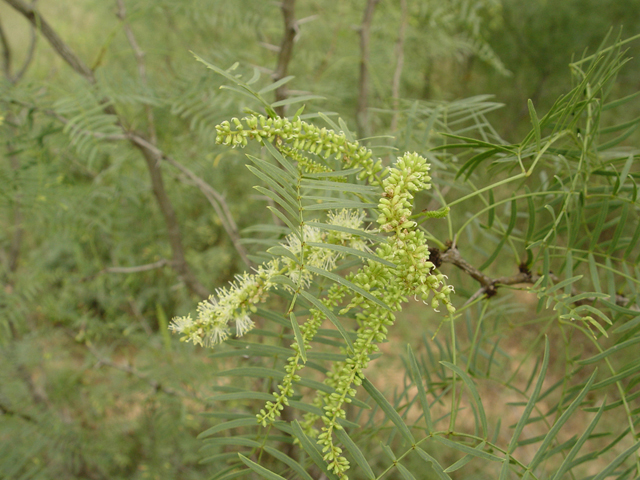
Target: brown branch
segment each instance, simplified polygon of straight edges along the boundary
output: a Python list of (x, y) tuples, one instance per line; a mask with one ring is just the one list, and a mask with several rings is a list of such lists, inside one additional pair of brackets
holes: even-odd
[(404, 61), (404, 50), (405, 36), (408, 19), (408, 15), (407, 0), (400, 0), (401, 6), (401, 21), (398, 33), (398, 38), (396, 42), (395, 48), (396, 64), (392, 81), (391, 94), (393, 105), (393, 114), (391, 122), (391, 131), (394, 132), (397, 128), (399, 112), (399, 97), (400, 83)]
[(0, 403), (0, 412), (4, 415), (8, 415), (20, 418), (28, 422), (37, 424), (39, 422), (33, 416), (23, 413), (17, 411), (7, 406)]
[(167, 259), (163, 259), (156, 262), (148, 264), (141, 265), (133, 267), (108, 267), (101, 272), (108, 273), (127, 273), (125, 274), (143, 272), (161, 268), (166, 265), (170, 263)]
[[(24, 230), (22, 226), (23, 216), (21, 206), (21, 195), (19, 192), (14, 195), (13, 202), (13, 215), (14, 229), (9, 250), (7, 265), (9, 274), (15, 273), (18, 267)], [(20, 164), (14, 152), (13, 146), (8, 145), (8, 154), (11, 167), (14, 172), (17, 172), (20, 168)], [(13, 279), (9, 278), (8, 283), (12, 284)]]
[(367, 0), (360, 29), (360, 48), (361, 54), (360, 67), (359, 90), (356, 115), (356, 119), (358, 134), (361, 139), (370, 136), (369, 125), (368, 98), (369, 96), (369, 77), (370, 41), (370, 34), (371, 26), (376, 5), (378, 4), (379, 0)]
[(14, 84), (19, 82), (22, 78), (26, 72), (32, 61), (34, 57), (35, 52), (37, 43), (37, 36), (35, 28), (32, 25), (31, 30), (30, 39), (30, 43), (27, 55), (20, 70), (13, 76), (11, 80)]
[[(503, 285), (530, 284), (534, 284), (540, 279), (540, 275), (532, 274), (526, 266), (520, 265), (520, 272), (511, 276), (504, 276), (496, 278), (492, 278), (483, 273), (464, 259), (455, 245), (442, 253), (436, 248), (430, 249), (431, 255), (431, 261), (438, 267), (443, 263), (451, 263), (479, 282), (481, 286), (465, 303), (466, 305), (471, 303), (481, 296), (485, 295), (489, 298), (496, 295), (498, 287)], [(621, 295), (616, 295), (615, 304), (624, 307), (629, 303), (629, 299)], [(574, 303), (576, 306), (597, 301), (597, 298), (586, 298)], [(560, 280), (555, 275), (549, 274), (551, 279), (556, 283)], [(574, 289), (571, 293), (572, 297), (580, 293)], [(640, 307), (634, 305), (631, 309), (638, 311)]]
[[(280, 46), (277, 65), (273, 75), (274, 83), (286, 77), (289, 64), (291, 60), (293, 51), (294, 41), (298, 31), (298, 27), (295, 17), (295, 0), (282, 0), (281, 7), (284, 24), (284, 35)], [(285, 100), (288, 96), (286, 85), (282, 85), (275, 90), (276, 101)], [(286, 110), (285, 106), (280, 106), (275, 108), (276, 113), (281, 117), (285, 116)]]
[(39, 29), (42, 34), (48, 41), (52, 47), (72, 69), (85, 78), (90, 84), (95, 84), (96, 80), (93, 72), (70, 48), (58, 35), (44, 18), (38, 12), (33, 5), (29, 5), (22, 0), (4, 0), (21, 14), (37, 29)]
[[(210, 293), (197, 279), (190, 269), (186, 261), (179, 224), (174, 210), (165, 188), (159, 162), (160, 158), (156, 153), (157, 149), (151, 149), (138, 142), (133, 142), (128, 135), (127, 137), (131, 142), (142, 154), (149, 172), (153, 192), (166, 224), (173, 256), (171, 264), (174, 269), (179, 275), (189, 290), (201, 297), (207, 297)], [(96, 81), (93, 71), (86, 66), (62, 40), (43, 17), (32, 7), (27, 5), (23, 0), (4, 0), (38, 28), (59, 56), (79, 74), (85, 78), (90, 84), (94, 85)], [(125, 131), (123, 118), (110, 106), (105, 105), (105, 112), (118, 116), (118, 125)]]
[(1, 23), (0, 24), (0, 43), (2, 46), (2, 69), (4, 74), (7, 79), (12, 79), (11, 70), (12, 57), (11, 54), (11, 49)]
[(210, 293), (197, 279), (190, 269), (186, 261), (180, 228), (173, 206), (166, 192), (163, 178), (159, 162), (160, 158), (150, 149), (143, 146), (139, 143), (133, 142), (134, 146), (141, 152), (147, 165), (151, 180), (152, 190), (165, 221), (167, 228), (169, 241), (172, 251), (172, 260), (171, 264), (174, 269), (179, 275), (189, 290), (204, 298), (208, 297)]
[[(7, 77), (12, 84), (18, 83), (22, 78), (26, 72), (30, 65), (34, 57), (37, 41), (38, 36), (37, 36), (35, 27), (31, 24), (30, 33), (30, 42), (26, 57), (21, 67), (16, 74), (12, 76), (8, 75)], [(32, 0), (32, 7), (35, 6), (36, 0)]]
[(471, 303), (484, 294), (489, 298), (497, 294), (497, 289), (499, 285), (511, 285), (525, 283), (533, 284), (539, 279), (539, 275), (533, 275), (528, 269), (521, 267), (520, 272), (512, 276), (493, 279), (482, 272), (465, 260), (460, 254), (455, 245), (441, 254), (436, 248), (431, 251), (436, 254), (437, 261), (436, 266), (440, 263), (450, 263), (459, 268), (480, 283), (481, 288), (472, 295), (465, 303), (466, 305)]

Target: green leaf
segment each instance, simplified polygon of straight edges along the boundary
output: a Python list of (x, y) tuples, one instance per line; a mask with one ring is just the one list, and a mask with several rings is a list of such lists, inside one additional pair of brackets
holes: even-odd
[(622, 209), (620, 216), (617, 221), (617, 226), (609, 246), (607, 253), (608, 256), (611, 256), (615, 251), (620, 238), (625, 229), (629, 207), (628, 203), (624, 203)]
[(232, 471), (239, 467), (235, 465), (226, 469), (221, 472), (217, 472), (215, 476), (210, 479), (213, 480), (232, 480), (239, 477), (246, 476), (251, 471), (249, 469), (240, 471)]
[(427, 433), (431, 434), (434, 430), (434, 426), (431, 417), (430, 408), (423, 383), (423, 380), (414, 354), (410, 344), (407, 344), (407, 351), (409, 362), (409, 369), (413, 382), (417, 389), (417, 396), (422, 407), (427, 427)]
[(628, 246), (623, 255), (623, 257), (625, 260), (629, 257), (631, 253), (635, 251), (638, 245), (638, 241), (640, 238), (640, 221), (638, 221), (634, 232)]
[(289, 277), (282, 275), (274, 275), (274, 276), (270, 278), (270, 281), (277, 284), (281, 284), (289, 287), (294, 291), (298, 289), (298, 285), (295, 284)]
[(545, 347), (542, 365), (536, 385), (516, 426), (509, 444), (507, 448), (507, 452), (510, 456), (514, 452), (518, 443), (518, 440), (538, 400), (543, 385), (547, 370), (549, 361), (549, 342), (548, 337), (545, 337)]
[(280, 219), (290, 228), (292, 233), (301, 238), (301, 235), (298, 227), (292, 223), (292, 221), (288, 218), (281, 212), (278, 209), (271, 206), (267, 206), (268, 211), (269, 210), (276, 216)]
[[(317, 203), (303, 206), (303, 210), (308, 211), (326, 210), (343, 208), (352, 209), (375, 209), (379, 206), (374, 203), (363, 202), (333, 198), (331, 197), (322, 197), (321, 203)], [(314, 197), (305, 196), (304, 198), (307, 199), (315, 200)]]
[(560, 480), (565, 473), (569, 470), (576, 455), (589, 438), (595, 427), (599, 421), (604, 410), (605, 404), (604, 400), (597, 413), (583, 433), (573, 446), (571, 450), (564, 459), (562, 463), (555, 473), (551, 480)]
[(598, 217), (597, 222), (591, 235), (591, 242), (589, 248), (589, 252), (594, 252), (602, 231), (608, 212), (608, 200), (605, 200), (602, 205), (599, 216)]
[(480, 396), (474, 383), (467, 373), (457, 366), (445, 361), (441, 361), (440, 363), (456, 373), (463, 381), (469, 390), (476, 405), (479, 412), (483, 438), (487, 438), (488, 434), (488, 429), (487, 420)]
[(455, 179), (458, 179), (466, 170), (465, 180), (468, 180), (470, 176), (477, 167), (486, 159), (491, 157), (496, 154), (500, 150), (493, 148), (475, 155), (470, 159), (460, 168), (456, 174)]
[(302, 448), (309, 456), (313, 461), (324, 473), (330, 480), (338, 480), (338, 477), (327, 469), (327, 463), (323, 460), (322, 455), (315, 443), (311, 441), (303, 431), (298, 421), (299, 420), (294, 420), (291, 424), (292, 429), (295, 436), (298, 440)]
[(322, 243), (307, 242), (307, 246), (313, 247), (336, 251), (348, 255), (352, 255), (357, 256), (388, 266), (392, 268), (396, 268), (396, 265), (392, 263), (373, 254), (360, 250), (355, 249), (350, 247), (346, 247), (341, 245)]
[(445, 472), (443, 468), (436, 459), (427, 453), (420, 447), (416, 447), (415, 451), (423, 460), (431, 464), (433, 469), (440, 480), (451, 480), (451, 477)]
[(305, 267), (311, 272), (317, 275), (323, 276), (352, 290), (357, 293), (387, 310), (391, 310), (391, 308), (370, 293), (359, 287), (347, 280), (340, 276), (312, 266)]
[(297, 180), (299, 176), (299, 172), (297, 170), (292, 164), (292, 162), (286, 159), (271, 143), (267, 141), (262, 141), (263, 145), (276, 160), (282, 165), (284, 169), (288, 171), (291, 176)]
[(603, 480), (612, 475), (617, 468), (628, 458), (640, 448), (640, 442), (636, 442), (636, 443), (623, 452), (619, 455), (604, 469), (597, 474), (592, 480)]
[(486, 229), (490, 229), (493, 225), (495, 217), (495, 205), (494, 207), (495, 201), (493, 191), (493, 189), (489, 189), (489, 204), (491, 207), (488, 211), (488, 216)]
[(282, 314), (263, 309), (264, 308), (258, 308), (256, 314), (263, 318), (274, 322), (282, 326), (288, 326), (288, 321)]
[(242, 377), (265, 378), (273, 378), (277, 380), (283, 380), (285, 373), (278, 370), (261, 367), (240, 367), (222, 371), (210, 373), (214, 376)]
[[(286, 200), (289, 205), (296, 210), (299, 208), (299, 203), (296, 192), (288, 184), (283, 186), (275, 179), (270, 176), (268, 172), (262, 172), (258, 169), (255, 168), (250, 165), (245, 166), (258, 178), (266, 183)], [(265, 164), (274, 169), (278, 170), (278, 174), (283, 171), (274, 166), (264, 162)]]
[(271, 199), (276, 203), (282, 207), (293, 219), (299, 219), (300, 213), (297, 209), (298, 207), (291, 206), (291, 204), (282, 197), (278, 195), (270, 190), (260, 186), (254, 186), (253, 188), (265, 196)]
[(297, 321), (294, 312), (290, 312), (290, 317), (291, 323), (295, 336), (296, 341), (299, 351), (301, 358), (306, 364), (307, 359), (303, 336), (301, 332)]
[(529, 98), (527, 103), (531, 122), (533, 126), (536, 142), (536, 147), (539, 152), (541, 148), (541, 131), (539, 122), (535, 108), (531, 99)]
[[(527, 196), (528, 208), (528, 224), (527, 231), (525, 237), (525, 243), (529, 243), (530, 240), (535, 230), (536, 211), (532, 196)], [(530, 194), (529, 188), (525, 186), (525, 190), (527, 194)]]
[[(251, 155), (247, 154), (247, 158), (253, 162), (259, 170), (261, 170), (270, 179), (283, 188), (287, 189), (290, 194), (294, 196), (297, 194), (292, 187), (297, 181), (297, 177), (289, 174), (289, 172), (280, 168), (279, 168), (271, 163)], [(256, 173), (252, 171), (257, 177), (262, 179), (265, 176)]]
[(201, 464), (212, 463), (224, 464), (228, 459), (232, 458), (237, 459), (237, 452), (230, 452), (228, 453), (223, 453), (209, 456), (204, 458), (197, 463)]
[(491, 255), (479, 268), (480, 271), (486, 269), (496, 258), (502, 250), (503, 246), (510, 235), (512, 231), (515, 226), (517, 218), (517, 204), (515, 198), (511, 202), (511, 207), (510, 220), (507, 228), (504, 235), (494, 251)]
[(493, 148), (507, 153), (514, 154), (518, 153), (512, 148), (509, 148), (508, 146), (493, 144), (476, 139), (448, 133), (442, 133), (440, 134), (446, 137), (453, 138), (464, 141), (473, 146), (482, 147)]
[(313, 477), (307, 473), (306, 469), (296, 461), (284, 453), (277, 449), (269, 446), (263, 446), (262, 448), (268, 453), (279, 460), (286, 464), (290, 467), (298, 474), (298, 478), (305, 480), (313, 480)]
[(583, 277), (582, 275), (577, 275), (570, 278), (561, 281), (551, 287), (547, 289), (542, 292), (544, 295), (550, 295), (558, 290), (559, 290), (568, 285), (570, 285), (574, 283)]
[[(366, 185), (348, 183), (331, 181), (309, 180), (302, 179), (300, 187), (318, 190), (326, 190), (352, 193), (362, 195), (372, 195), (379, 196), (381, 192), (380, 188)], [(334, 172), (338, 174), (343, 172)]]
[(290, 75), (284, 77), (279, 80), (268, 85), (262, 89), (257, 92), (261, 95), (263, 95), (271, 91), (275, 90), (280, 87), (284, 85), (296, 77)]
[(534, 457), (528, 465), (528, 469), (532, 470), (536, 469), (545, 457), (547, 449), (557, 435), (560, 430), (578, 408), (583, 400), (590, 390), (597, 373), (597, 368), (590, 377), (584, 387), (555, 423), (545, 437)]
[(607, 150), (619, 144), (631, 136), (635, 131), (638, 127), (637, 123), (634, 125), (625, 132), (619, 136), (606, 143), (599, 145), (597, 149), (599, 152)]
[(398, 462), (395, 466), (399, 471), (404, 480), (416, 480), (416, 479), (406, 467), (399, 463)]
[(286, 257), (292, 260), (297, 264), (301, 264), (299, 258), (290, 250), (280, 245), (271, 247), (266, 251), (273, 255), (282, 257)]
[(602, 111), (605, 111), (619, 106), (627, 103), (634, 99), (640, 95), (640, 91), (634, 93), (614, 101), (607, 103), (602, 106)]
[(368, 479), (375, 480), (376, 477), (362, 452), (349, 436), (344, 429), (336, 429), (335, 431), (338, 439), (347, 449), (355, 461), (363, 470)]
[[(249, 418), (238, 419), (227, 422), (225, 422), (210, 428), (199, 434), (197, 437), (199, 439), (205, 438), (213, 435), (219, 432), (233, 428), (252, 426), (254, 427), (258, 425), (257, 421), (255, 417)], [(273, 399), (273, 395), (269, 395), (271, 400)]]
[(333, 231), (338, 231), (351, 234), (355, 236), (369, 239), (377, 242), (384, 241), (385, 237), (369, 232), (363, 230), (355, 229), (350, 228), (341, 226), (317, 222), (307, 222), (306, 225), (324, 230)]
[(613, 194), (616, 195), (624, 185), (629, 174), (632, 165), (633, 165), (635, 157), (632, 153), (625, 163), (621, 172), (620, 177), (619, 185), (618, 189), (614, 190)]
[(258, 474), (263, 478), (270, 480), (286, 480), (285, 478), (279, 475), (274, 473), (258, 464), (254, 462), (240, 453), (238, 453), (239, 458), (245, 465)]
[[(611, 320), (600, 310), (590, 305), (581, 305), (577, 307), (573, 310), (577, 313), (581, 313), (585, 311), (587, 311), (599, 317), (603, 320), (609, 324), (612, 324)], [(605, 332), (605, 336), (607, 336), (606, 334)]]
[[(248, 391), (240, 391), (242, 392), (228, 393), (213, 396), (207, 398), (207, 402), (226, 401), (232, 401), (239, 400), (243, 401), (248, 400), (255, 400), (268, 401), (273, 400), (273, 395), (269, 393), (264, 392)], [(204, 431), (201, 435), (204, 435)]]
[(410, 445), (414, 445), (415, 441), (409, 429), (397, 412), (386, 399), (366, 377), (362, 384), (364, 388), (371, 397), (386, 415), (386, 417), (394, 423), (403, 437), (408, 441)]
[(591, 278), (595, 291), (602, 294), (602, 291), (599, 278), (599, 274), (598, 270), (593, 253), (589, 252), (588, 255), (588, 259), (589, 267)]
[(324, 314), (338, 330), (342, 337), (345, 341), (351, 351), (355, 350), (348, 333), (334, 313), (330, 310), (318, 299), (304, 290), (300, 290), (300, 295), (314, 305), (314, 307)]
[[(468, 463), (474, 458), (472, 455), (466, 455), (445, 469), (445, 473), (451, 473), (456, 471), (463, 467)], [(485, 447), (485, 443), (483, 442), (476, 447), (476, 449), (481, 450)]]
[[(361, 167), (348, 169), (332, 171), (332, 172), (308, 173), (304, 173), (302, 176), (303, 179), (321, 179), (328, 178), (343, 177), (359, 173), (364, 169)], [(345, 184), (349, 186), (353, 186), (355, 184)], [(339, 182), (340, 185), (346, 185), (342, 182)], [(377, 192), (380, 190), (376, 188)], [(373, 187), (367, 187), (370, 188), (375, 188)]]
[(327, 98), (317, 95), (300, 95), (302, 96), (292, 97), (279, 101), (272, 103), (271, 106), (275, 108), (277, 107), (291, 105), (293, 104), (306, 102), (310, 100), (324, 100)]
[(491, 461), (498, 462), (502, 463), (504, 459), (489, 453), (461, 443), (454, 442), (445, 438), (438, 436), (434, 436), (433, 439), (438, 442), (448, 447), (476, 457)]

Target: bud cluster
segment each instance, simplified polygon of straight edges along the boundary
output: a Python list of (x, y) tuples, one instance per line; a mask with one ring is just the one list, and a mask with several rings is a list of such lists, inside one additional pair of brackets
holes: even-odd
[(342, 159), (348, 168), (361, 166), (363, 170), (360, 175), (361, 180), (366, 179), (371, 183), (376, 183), (377, 176), (384, 170), (381, 161), (372, 159), (372, 151), (356, 141), (348, 141), (346, 136), (343, 132), (339, 133), (304, 122), (298, 116), (292, 121), (285, 118), (269, 118), (262, 116), (252, 115), (241, 120), (235, 117), (216, 126), (216, 143), (234, 147), (243, 147), (247, 145), (249, 139), (257, 139), (261, 142), (273, 142), (276, 138), (293, 151), (304, 151), (325, 159), (332, 155)]

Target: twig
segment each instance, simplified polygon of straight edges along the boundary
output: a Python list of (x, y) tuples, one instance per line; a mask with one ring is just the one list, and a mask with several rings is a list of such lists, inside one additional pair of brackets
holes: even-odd
[(452, 263), (480, 283), (481, 287), (465, 302), (465, 306), (471, 303), (484, 294), (489, 298), (497, 294), (498, 285), (511, 285), (523, 283), (528, 283), (533, 284), (539, 279), (539, 275), (534, 275), (527, 269), (522, 266), (518, 274), (508, 277), (501, 277), (494, 279), (483, 273), (464, 259), (460, 254), (455, 245), (443, 253), (438, 252), (437, 258), (440, 263)]
[(156, 262), (148, 264), (141, 265), (133, 267), (110, 267), (103, 270), (102, 272), (109, 273), (126, 273), (124, 274), (143, 272), (161, 268), (166, 265), (170, 263), (167, 259), (163, 259)]
[(85, 78), (90, 84), (95, 84), (96, 80), (93, 71), (82, 61), (58, 35), (44, 18), (37, 11), (33, 5), (28, 5), (22, 0), (4, 0), (7, 3), (20, 13), (37, 29), (39, 29), (42, 34), (49, 42), (53, 48), (73, 70)]
[[(33, 25), (31, 25), (30, 32), (30, 43), (28, 51), (22, 66), (14, 76), (9, 80), (14, 84), (18, 83), (22, 78), (26, 72), (32, 61), (34, 57), (38, 37), (36, 33), (36, 30)], [(33, 2), (35, 5), (35, 0)]]
[[(471, 303), (484, 294), (489, 298), (497, 294), (498, 287), (503, 285), (528, 284), (534, 284), (540, 279), (540, 275), (532, 274), (526, 266), (520, 265), (520, 273), (510, 276), (503, 276), (494, 279), (483, 273), (464, 259), (460, 254), (459, 250), (454, 245), (446, 251), (442, 253), (436, 248), (430, 249), (432, 256), (432, 260), (437, 267), (442, 263), (451, 263), (462, 270), (480, 283), (481, 287), (465, 302), (465, 306)], [(615, 304), (624, 307), (629, 303), (629, 299), (621, 295), (616, 295)], [(597, 298), (585, 298), (574, 303), (577, 306), (597, 301)], [(554, 283), (560, 281), (555, 275), (549, 274)], [(573, 297), (581, 293), (573, 289), (571, 293)], [(640, 307), (632, 305), (631, 310), (639, 311)]]
[(375, 8), (380, 0), (367, 0), (360, 29), (360, 48), (361, 52), (360, 67), (359, 90), (356, 115), (356, 120), (359, 138), (365, 138), (369, 136), (369, 122), (368, 107), (369, 85), (369, 71), (368, 73), (370, 54), (370, 32)]
[[(19, 192), (14, 195), (13, 202), (13, 209), (14, 213), (13, 217), (14, 225), (14, 229), (9, 250), (8, 261), (8, 271), (11, 273), (15, 273), (18, 267), (24, 230), (22, 225), (23, 219), (23, 215), (21, 206), (22, 196)], [(20, 169), (20, 165), (12, 147), (9, 144), (8, 149), (9, 162), (13, 171), (16, 172)], [(9, 278), (8, 283), (11, 284), (13, 279)]]
[[(139, 75), (142, 83), (144, 87), (148, 87), (148, 81), (146, 71), (145, 56), (145, 52), (140, 48), (133, 32), (126, 20), (126, 10), (123, 0), (117, 0), (118, 9), (117, 16), (122, 21), (125, 34), (135, 56)], [(152, 144), (157, 145), (157, 135), (152, 106), (145, 102), (145, 110), (147, 115), (149, 136)]]
[(39, 422), (33, 416), (20, 412), (14, 410), (7, 406), (0, 403), (0, 412), (4, 415), (8, 415), (20, 418), (28, 422), (37, 424)]
[(401, 21), (398, 33), (398, 38), (396, 42), (395, 48), (396, 64), (392, 81), (391, 95), (393, 104), (393, 114), (390, 127), (393, 133), (397, 129), (398, 117), (400, 83), (404, 61), (404, 48), (405, 38), (408, 16), (407, 0), (400, 0), (401, 8)]
[(12, 61), (11, 54), (11, 49), (1, 23), (0, 24), (0, 43), (2, 46), (3, 51), (2, 54), (2, 69), (4, 74), (6, 78), (11, 79), (11, 65)]
[[(279, 81), (287, 75), (288, 66), (292, 57), (294, 41), (298, 31), (298, 26), (295, 19), (295, 0), (282, 0), (281, 8), (283, 16), (284, 26), (284, 35), (279, 50), (277, 66), (273, 75), (274, 82)], [(275, 90), (276, 101), (285, 100), (288, 96), (286, 85), (282, 85)], [(284, 105), (275, 108), (276, 113), (281, 117), (285, 116), (286, 109)]]

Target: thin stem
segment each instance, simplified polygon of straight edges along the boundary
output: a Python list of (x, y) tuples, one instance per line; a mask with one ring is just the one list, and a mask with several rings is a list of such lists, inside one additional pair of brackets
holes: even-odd
[[(299, 28), (295, 18), (295, 0), (282, 0), (281, 8), (284, 22), (284, 35), (279, 50), (278, 60), (276, 69), (273, 76), (274, 83), (287, 76), (288, 67), (292, 57), (294, 42)], [(289, 97), (286, 84), (277, 88), (275, 92), (276, 101), (281, 101)], [(276, 113), (281, 117), (285, 117), (286, 113), (286, 106), (282, 105), (275, 108)]]
[(369, 118), (368, 109), (369, 85), (370, 80), (369, 76), (370, 48), (370, 34), (371, 26), (376, 5), (378, 4), (379, 0), (367, 0), (360, 29), (360, 50), (361, 54), (360, 65), (359, 90), (357, 106), (356, 119), (359, 138), (366, 138), (370, 136)]
[(408, 15), (407, 0), (400, 0), (401, 10), (401, 20), (398, 32), (398, 36), (395, 47), (396, 66), (395, 66), (391, 89), (391, 94), (393, 105), (393, 114), (390, 127), (392, 132), (396, 132), (399, 113), (399, 97), (400, 83), (404, 61), (404, 50), (405, 36), (408, 19)]

